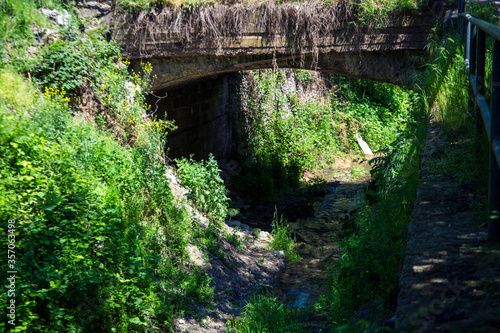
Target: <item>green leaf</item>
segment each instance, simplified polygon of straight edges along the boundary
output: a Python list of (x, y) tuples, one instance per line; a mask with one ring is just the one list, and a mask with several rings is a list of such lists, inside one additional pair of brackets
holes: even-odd
[(146, 323), (141, 321), (139, 317), (135, 317), (128, 320), (130, 321), (128, 322), (139, 325), (143, 325), (145, 326), (148, 324)]
[(55, 281), (50, 281), (49, 283), (51, 288), (55, 288), (59, 287), (62, 283), (62, 280), (57, 280), (54, 282)]

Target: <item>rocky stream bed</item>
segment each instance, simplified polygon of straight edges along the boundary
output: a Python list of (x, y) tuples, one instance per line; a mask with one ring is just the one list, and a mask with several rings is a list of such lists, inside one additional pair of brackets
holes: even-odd
[[(341, 256), (340, 238), (343, 230), (352, 227), (353, 215), (364, 202), (366, 189), (370, 181), (368, 162), (362, 163), (363, 173), (353, 178), (349, 168), (359, 163), (349, 161), (334, 169), (325, 169), (315, 175), (306, 172), (306, 178), (314, 177), (316, 181), (321, 179), (321, 190), (297, 194), (292, 194), (277, 202), (267, 203), (256, 203), (241, 195), (233, 195), (233, 202), (240, 207), (241, 218), (237, 221), (227, 221), (224, 226), (230, 234), (235, 233), (242, 239), (247, 240), (239, 250), (229, 242), (223, 244), (223, 252), (229, 254), (226, 261), (214, 256), (205, 268), (212, 279), (216, 292), (217, 303), (212, 311), (200, 308), (198, 318), (190, 315), (176, 320), (177, 330), (181, 332), (221, 332), (225, 330), (227, 320), (237, 317), (251, 296), (264, 290), (271, 292), (278, 297), (279, 301), (293, 307), (302, 308), (312, 304), (325, 292), (325, 284), (327, 276), (327, 267)], [(302, 259), (291, 263), (286, 261), (280, 251), (273, 251), (269, 249), (271, 226), (275, 212), (287, 220), (289, 229), (296, 238), (298, 252)], [(311, 315), (306, 320), (306, 331), (315, 332), (327, 332), (323, 318)]]

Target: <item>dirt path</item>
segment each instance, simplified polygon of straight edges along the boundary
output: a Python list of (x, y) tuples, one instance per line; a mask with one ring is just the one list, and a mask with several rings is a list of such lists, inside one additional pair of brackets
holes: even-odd
[(459, 142), (446, 142), (441, 129), (435, 124), (431, 122), (428, 133), (428, 139), (422, 159), (417, 202), (412, 216), (407, 243), (407, 252), (400, 280), (400, 289), (396, 319), (397, 332), (500, 332), (500, 245), (493, 246), (486, 242), (487, 230), (483, 225), (485, 218), (480, 216), (473, 204), (477, 197), (477, 187), (474, 183), (459, 182), (456, 175), (444, 172), (439, 166), (446, 149)]

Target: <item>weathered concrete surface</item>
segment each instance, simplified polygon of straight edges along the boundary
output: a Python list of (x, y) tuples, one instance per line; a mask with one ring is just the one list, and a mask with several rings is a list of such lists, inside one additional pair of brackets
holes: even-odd
[(500, 250), (498, 245), (493, 247), (486, 242), (486, 228), (481, 227), (482, 221), (473, 202), (478, 194), (474, 183), (460, 183), (454, 174), (445, 171), (441, 164), (449, 147), (460, 143), (446, 141), (442, 131), (437, 125), (431, 123), (423, 156), (419, 182), (417, 202), (409, 229), (406, 255), (400, 278), (400, 289), (396, 317), (396, 327), (398, 332), (500, 332)]
[(153, 74), (157, 76), (153, 90), (175, 87), (203, 78), (249, 69), (278, 67), (303, 68), (362, 78), (395, 83), (404, 83), (410, 81), (409, 72), (415, 65), (426, 44), (429, 31), (445, 15), (442, 1), (432, 0), (421, 11), (395, 14), (383, 22), (378, 23), (382, 28), (357, 22), (356, 8), (341, 2), (331, 6), (315, 2), (275, 4), (271, 3), (247, 5), (218, 5), (194, 9), (191, 13), (165, 8), (160, 11), (140, 15), (116, 14), (112, 38), (122, 46), (124, 56), (130, 60), (135, 68), (139, 70), (141, 61), (150, 61), (153, 66)]

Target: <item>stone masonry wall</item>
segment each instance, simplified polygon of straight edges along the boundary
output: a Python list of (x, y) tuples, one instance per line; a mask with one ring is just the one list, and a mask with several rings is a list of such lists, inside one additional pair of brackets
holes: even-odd
[(167, 136), (168, 155), (171, 159), (193, 154), (196, 160), (206, 159), (209, 153), (213, 153), (218, 160), (225, 160), (230, 157), (231, 145), (233, 134), (233, 119), (236, 115), (237, 107), (234, 101), (234, 77), (229, 76), (224, 78), (208, 79), (179, 88), (154, 92), (155, 96), (168, 96), (162, 100), (150, 95), (148, 101), (154, 111), (157, 104), (158, 110), (155, 114), (161, 119), (174, 120), (178, 128)]

